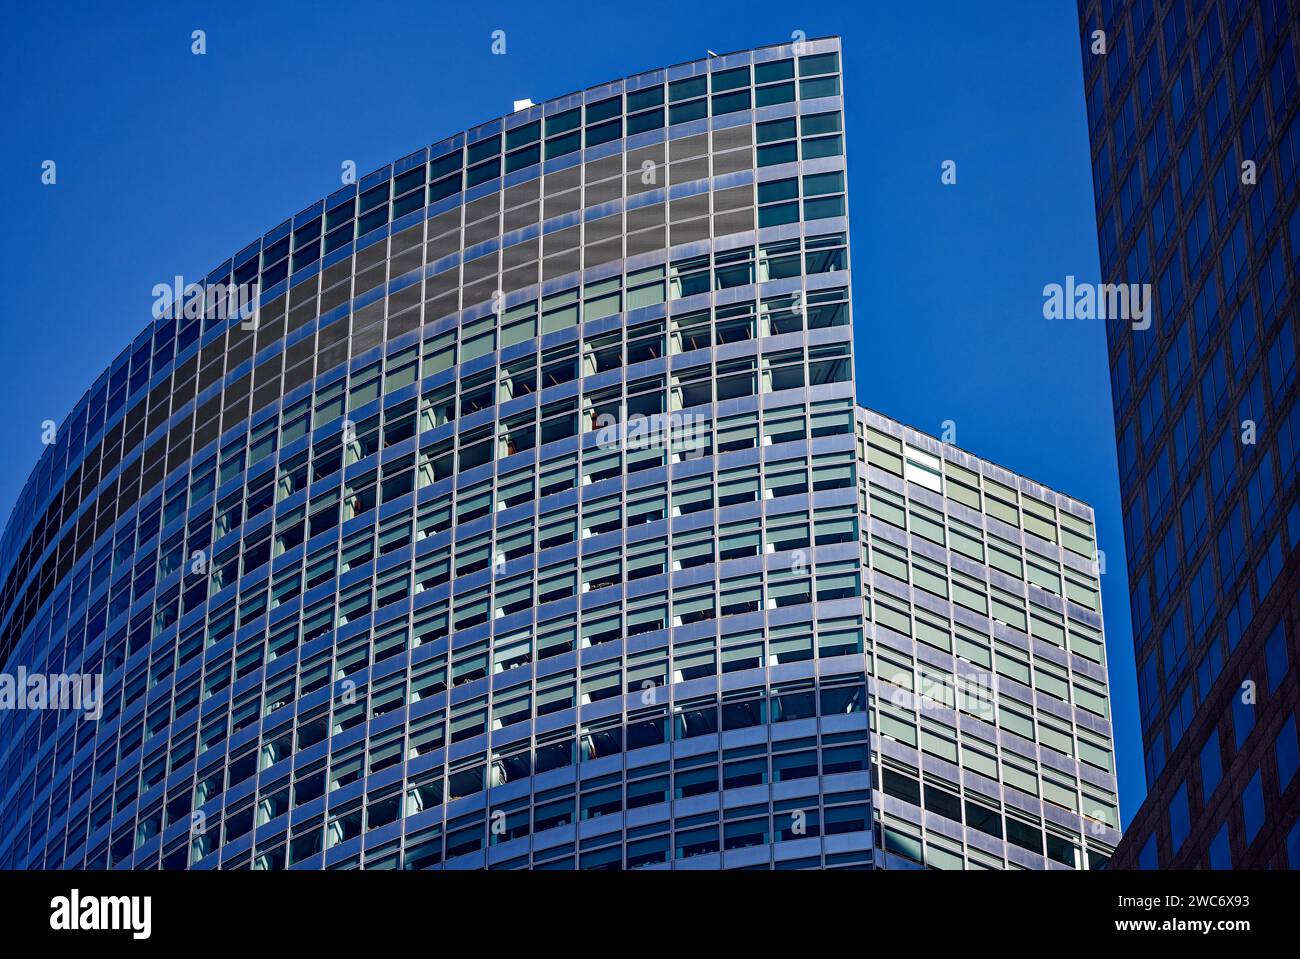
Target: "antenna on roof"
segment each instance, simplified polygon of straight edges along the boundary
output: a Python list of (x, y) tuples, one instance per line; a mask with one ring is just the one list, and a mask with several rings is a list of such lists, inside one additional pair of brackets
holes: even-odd
[(718, 55), (717, 53), (711, 50), (706, 49), (706, 53), (711, 57), (717, 57)]

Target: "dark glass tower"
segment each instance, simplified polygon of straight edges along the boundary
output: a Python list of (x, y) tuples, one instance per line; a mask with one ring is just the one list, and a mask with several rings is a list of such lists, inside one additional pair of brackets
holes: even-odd
[(1103, 281), (1152, 284), (1156, 304), (1150, 328), (1110, 322), (1108, 340), (1126, 538), (1148, 796), (1125, 835), (1114, 864), (1131, 867), (1300, 867), (1300, 778), (1297, 774), (1297, 655), (1300, 516), (1297, 493), (1300, 416), (1297, 412), (1297, 270), (1300, 266), (1300, 75), (1300, 5), (1292, 0), (1081, 0), (1079, 6)]

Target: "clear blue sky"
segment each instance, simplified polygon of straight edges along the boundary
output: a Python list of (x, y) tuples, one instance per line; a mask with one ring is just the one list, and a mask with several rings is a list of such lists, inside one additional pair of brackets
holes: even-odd
[[(1103, 325), (1042, 319), (1042, 287), (1070, 275), (1094, 281), (1099, 273), (1074, 0), (1018, 0), (991, 8), (961, 0), (788, 4), (771, 3), (501, 4), (315, 2), (301, 15), (260, 3), (95, 5), (15, 6), (0, 42), (5, 229), (0, 236), (6, 298), (0, 366), (0, 443), (8, 453), (0, 470), (0, 515), (6, 516), (40, 451), (40, 422), (61, 421), (95, 377), (149, 320), (153, 285), (178, 274), (196, 278), (287, 217), (338, 187), (341, 162), (354, 160), (359, 175), (452, 133), (510, 111), (517, 97), (539, 101), (652, 67), (789, 39), (792, 32), (843, 36), (859, 392), (863, 404), (934, 434), (955, 420), (958, 445), (1093, 504), (1109, 568), (1103, 586), (1124, 820), (1132, 816), (1144, 792)], [(56, 160), (58, 184), (41, 186), (41, 163)], [(491, 32), (506, 30), (507, 55), (490, 54)], [(940, 165), (957, 161), (957, 185), (940, 185)], [(189, 52), (194, 29), (206, 30), (207, 55)]]

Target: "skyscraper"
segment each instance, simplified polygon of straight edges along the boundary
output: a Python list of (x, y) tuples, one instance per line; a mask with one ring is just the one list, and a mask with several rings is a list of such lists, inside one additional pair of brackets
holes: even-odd
[(1300, 781), (1297, 772), (1297, 600), (1300, 509), (1296, 496), (1300, 422), (1296, 409), (1297, 268), (1300, 264), (1300, 133), (1297, 61), (1299, 6), (1287, 0), (1226, 0), (1219, 2), (1081, 0), (1079, 7), (1103, 280), (1152, 285), (1156, 308), (1148, 329), (1112, 320), (1107, 329), (1127, 549), (1148, 798), (1136, 815), (1115, 858), (1117, 867), (1300, 867)]
[(104, 373), (58, 430), (22, 496), (0, 547), (3, 658), (10, 672), (105, 679), (99, 716), (47, 708), (0, 715), (0, 864), (17, 867), (312, 868), (707, 868), (1094, 865), (1110, 856), (1118, 824), (1091, 512), (1083, 505), (855, 406), (840, 45), (834, 38), (728, 54), (638, 75), (524, 109), (411, 154), (316, 203), (214, 269), (200, 285), (177, 284), (157, 318)]

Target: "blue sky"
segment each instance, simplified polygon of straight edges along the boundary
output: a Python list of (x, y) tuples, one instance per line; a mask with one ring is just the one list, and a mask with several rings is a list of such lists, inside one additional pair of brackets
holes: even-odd
[[(0, 85), (7, 145), (0, 158), (7, 228), (0, 236), (7, 296), (0, 361), (0, 442), (9, 454), (0, 475), (0, 513), (6, 516), (40, 450), (40, 422), (63, 419), (93, 379), (149, 320), (154, 283), (199, 276), (273, 226), (339, 186), (340, 164), (351, 159), (361, 174), (456, 131), (510, 111), (513, 99), (541, 100), (653, 67), (788, 39), (794, 33), (843, 36), (859, 393), (861, 403), (932, 434), (954, 420), (957, 445), (1093, 504), (1108, 565), (1103, 588), (1125, 823), (1144, 794), (1109, 385), (1101, 323), (1042, 319), (1043, 287), (1068, 275), (1095, 281), (1099, 271), (1074, 0), (1016, 0), (991, 9), (970, 2), (777, 4), (773, 2), (617, 4), (401, 4), (375, 0), (363, 5), (317, 1), (305, 15), (254, 3), (226, 3), (216, 10), (186, 3), (15, 9), (0, 43)], [(57, 185), (41, 186), (41, 163), (57, 162)], [(491, 55), (491, 33), (506, 31), (507, 55)], [(189, 52), (194, 29), (206, 31), (206, 55)], [(956, 185), (939, 182), (943, 161), (956, 161)]]

